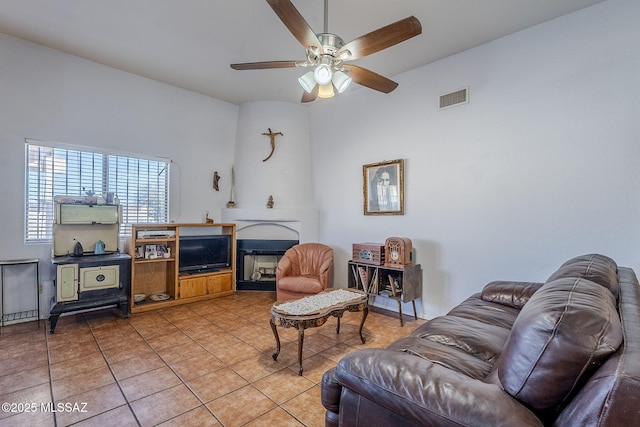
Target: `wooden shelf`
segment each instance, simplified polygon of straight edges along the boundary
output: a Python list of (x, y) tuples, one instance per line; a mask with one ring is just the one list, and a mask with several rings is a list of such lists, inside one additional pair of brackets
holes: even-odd
[[(129, 250), (132, 260), (131, 313), (160, 309), (186, 303), (233, 294), (235, 290), (235, 263), (236, 251), (235, 224), (135, 224), (132, 228), (132, 238)], [(196, 231), (195, 227), (199, 227), (198, 236), (211, 230), (210, 234), (222, 234), (231, 235), (232, 244), (231, 259), (231, 267), (214, 272), (185, 275), (179, 275), (179, 250), (181, 234), (190, 236), (190, 231)], [(135, 257), (137, 248), (139, 253), (145, 254), (147, 245), (163, 245), (169, 249), (171, 254), (170, 258), (159, 257), (155, 258)], [(175, 236), (168, 237), (137, 238), (139, 231), (168, 231)], [(149, 301), (149, 295), (164, 293), (171, 295), (169, 299), (162, 301)], [(134, 294), (145, 294), (147, 299), (139, 303), (135, 303)]]
[[(411, 302), (413, 306), (414, 316), (417, 319), (415, 303), (415, 299), (420, 298), (422, 294), (422, 272), (420, 264), (413, 264), (402, 266), (391, 266), (366, 264), (353, 261), (348, 261), (348, 287), (362, 290), (372, 297), (380, 297), (392, 299), (397, 302), (400, 321), (402, 326), (404, 324), (402, 316), (402, 303)], [(398, 283), (394, 282), (397, 278)]]

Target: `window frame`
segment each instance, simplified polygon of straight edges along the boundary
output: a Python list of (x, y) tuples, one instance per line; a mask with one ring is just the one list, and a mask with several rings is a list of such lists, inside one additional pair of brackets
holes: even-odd
[[(170, 159), (106, 150), (90, 147), (36, 140), (26, 138), (25, 143), (24, 231), (23, 236), (25, 244), (39, 244), (52, 242), (55, 196), (61, 195), (74, 196), (85, 196), (84, 180), (90, 179), (92, 188), (85, 191), (93, 191), (98, 197), (112, 191), (122, 207), (122, 222), (120, 226), (120, 238), (127, 238), (131, 233), (131, 225), (135, 223), (168, 223), (170, 210), (170, 167), (172, 163)], [(90, 166), (89, 175), (83, 175), (82, 167)], [(68, 162), (72, 156), (74, 170), (70, 172)], [(144, 203), (142, 200), (145, 196), (156, 203)], [(67, 194), (55, 194), (61, 186)], [(41, 154), (49, 150), (45, 160)], [(140, 169), (140, 165), (147, 167), (146, 171)], [(155, 180), (149, 177), (156, 172)], [(61, 178), (65, 180), (62, 184), (58, 184)], [(30, 166), (37, 161), (33, 170)], [(65, 170), (57, 173), (56, 168)], [(34, 183), (38, 186), (32, 191)], [(133, 174), (138, 178), (130, 178)], [(147, 178), (147, 186), (143, 185)]]

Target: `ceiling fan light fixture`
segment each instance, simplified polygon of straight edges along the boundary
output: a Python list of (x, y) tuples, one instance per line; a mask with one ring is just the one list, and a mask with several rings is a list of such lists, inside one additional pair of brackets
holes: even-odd
[(326, 85), (331, 82), (333, 76), (333, 72), (330, 66), (325, 63), (321, 63), (315, 68), (314, 73), (314, 77), (316, 82), (320, 85)]
[(318, 95), (316, 95), (320, 98), (330, 98), (334, 96), (335, 94), (333, 85), (330, 81), (328, 84), (320, 85), (319, 88)]
[(352, 80), (345, 72), (341, 71), (335, 71), (332, 81), (338, 93), (342, 93), (348, 88), (352, 81)]
[(298, 81), (301, 86), (307, 93), (311, 93), (316, 84), (316, 82), (314, 76), (314, 71), (312, 70), (306, 73), (300, 77), (299, 76)]

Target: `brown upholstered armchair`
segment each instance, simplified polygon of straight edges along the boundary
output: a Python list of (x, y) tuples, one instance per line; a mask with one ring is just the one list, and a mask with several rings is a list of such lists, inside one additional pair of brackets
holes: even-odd
[(295, 299), (319, 293), (327, 288), (333, 287), (333, 250), (328, 246), (318, 243), (306, 243), (296, 245), (287, 250), (279, 262), (276, 271), (276, 288), (278, 301)]

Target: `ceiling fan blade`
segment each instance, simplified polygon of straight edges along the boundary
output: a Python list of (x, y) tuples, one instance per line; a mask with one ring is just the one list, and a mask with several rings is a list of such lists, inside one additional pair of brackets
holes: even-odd
[(303, 95), (301, 101), (303, 103), (311, 102), (315, 100), (317, 97), (319, 89), (319, 85), (316, 84), (314, 88), (311, 93), (309, 93), (305, 91), (303, 91)]
[(293, 5), (290, 0), (267, 0), (267, 2), (285, 25), (294, 36), (303, 46), (307, 50), (311, 47), (316, 47), (318, 54), (322, 54), (323, 50), (322, 45), (316, 34), (296, 8)]
[(235, 70), (250, 70), (261, 69), (284, 68), (292, 68), (297, 66), (298, 61), (267, 61), (263, 62), (256, 62), (246, 63), (230, 64), (231, 68)]
[(336, 57), (340, 57), (344, 60), (351, 60), (360, 58), (377, 52), (407, 40), (422, 33), (422, 29), (420, 21), (416, 17), (411, 16), (371, 32), (355, 39), (342, 46), (336, 53)]
[(349, 71), (349, 77), (351, 77), (353, 81), (359, 84), (384, 93), (389, 93), (395, 89), (399, 84), (381, 75), (367, 69), (353, 65), (345, 65), (342, 66)]

